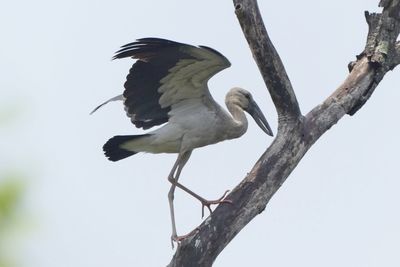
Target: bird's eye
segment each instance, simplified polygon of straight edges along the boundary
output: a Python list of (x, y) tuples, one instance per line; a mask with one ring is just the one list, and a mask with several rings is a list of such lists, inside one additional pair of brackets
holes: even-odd
[(248, 99), (250, 99), (250, 94), (245, 94), (245, 97)]

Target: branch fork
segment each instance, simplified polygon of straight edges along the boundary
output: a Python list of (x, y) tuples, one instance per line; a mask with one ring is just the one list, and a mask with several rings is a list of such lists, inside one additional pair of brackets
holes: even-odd
[(365, 13), (369, 29), (365, 49), (348, 67), (350, 72), (342, 84), (327, 99), (303, 116), (301, 112), (292, 86), (283, 64), (266, 31), (256, 0), (233, 0), (236, 14), (246, 39), (278, 113), (278, 134), (274, 140), (241, 183), (228, 195), (228, 199), (232, 201), (232, 205), (220, 205), (198, 228), (198, 232), (192, 236), (182, 241), (169, 265), (170, 267), (187, 266), (211, 266), (218, 255), (235, 236), (243, 228), (256, 216), (263, 211), (271, 198), (284, 182), (312, 145), (328, 130), (347, 114), (354, 115), (367, 101), (379, 83), (387, 72), (394, 69), (400, 62), (400, 43), (397, 39), (400, 31), (400, 0), (381, 0), (379, 6), (383, 7), (382, 13)]

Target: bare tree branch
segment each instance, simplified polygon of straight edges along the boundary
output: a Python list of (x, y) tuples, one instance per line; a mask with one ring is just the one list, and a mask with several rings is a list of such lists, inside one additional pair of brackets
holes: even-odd
[(400, 0), (381, 0), (380, 5), (384, 7), (383, 12), (378, 14), (366, 14), (369, 30), (365, 50), (358, 56), (356, 61), (349, 64), (350, 73), (341, 86), (334, 91), (324, 102), (313, 109), (304, 117), (300, 113), (295, 95), (282, 63), (268, 36), (263, 23), (255, 0), (233, 0), (238, 18), (253, 54), (266, 83), (280, 117), (278, 134), (274, 141), (257, 162), (251, 171), (237, 187), (226, 197), (234, 203), (219, 205), (215, 210), (199, 227), (198, 233), (182, 242), (179, 246), (169, 266), (211, 266), (218, 255), (243, 227), (257, 215), (263, 211), (271, 198), (280, 187), (308, 150), (323, 134), (340, 120), (346, 114), (352, 115), (364, 105), (386, 73), (399, 64), (399, 42), (396, 41), (400, 31)]
[(235, 11), (245, 36), (267, 87), (277, 110), (279, 120), (297, 120), (301, 115), (298, 103), (290, 81), (280, 58), (269, 37), (265, 27), (256, 1), (248, 0), (234, 0)]

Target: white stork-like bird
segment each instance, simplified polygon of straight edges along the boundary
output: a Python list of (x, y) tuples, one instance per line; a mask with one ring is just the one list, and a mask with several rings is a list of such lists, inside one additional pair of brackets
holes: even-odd
[(177, 153), (178, 157), (167, 178), (172, 185), (168, 195), (172, 225), (172, 241), (179, 241), (187, 236), (178, 236), (176, 230), (173, 201), (175, 187), (178, 187), (201, 201), (202, 205), (210, 210), (210, 205), (230, 201), (224, 199), (227, 192), (219, 199), (211, 201), (204, 199), (178, 182), (181, 171), (195, 148), (201, 147), (242, 136), (248, 128), (248, 124), (244, 111), (248, 112), (265, 133), (272, 136), (272, 131), (260, 109), (249, 92), (241, 88), (232, 88), (226, 96), (225, 103), (230, 114), (224, 109), (212, 98), (207, 85), (208, 80), (215, 74), (231, 65), (228, 59), (214, 49), (204, 46), (194, 46), (158, 38), (144, 38), (123, 46), (116, 53), (113, 59), (131, 57), (138, 60), (133, 64), (127, 77), (123, 94), (112, 98), (96, 108), (92, 113), (105, 104), (111, 101), (122, 100), (128, 117), (137, 128), (148, 129), (154, 126), (164, 124), (163, 126), (146, 134), (134, 135), (115, 136), (108, 140), (103, 147), (106, 157), (112, 161), (117, 161), (133, 155), (139, 152), (160, 153)]

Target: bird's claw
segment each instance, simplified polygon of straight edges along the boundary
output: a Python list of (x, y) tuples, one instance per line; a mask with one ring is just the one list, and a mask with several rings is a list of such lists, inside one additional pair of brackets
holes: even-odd
[(211, 207), (211, 205), (217, 205), (221, 203), (227, 203), (231, 204), (234, 203), (230, 200), (226, 200), (225, 198), (228, 193), (231, 190), (226, 190), (222, 197), (216, 200), (204, 200), (206, 199), (201, 200), (202, 206), (202, 214), (201, 218), (205, 217), (204, 216), (204, 208), (207, 207), (211, 215), (212, 212)]
[(199, 227), (196, 227), (196, 228), (187, 234), (185, 235), (177, 236), (176, 234), (171, 236), (171, 240), (172, 250), (174, 247), (174, 243), (175, 241), (178, 245), (179, 246), (181, 241), (199, 232), (200, 231)]

